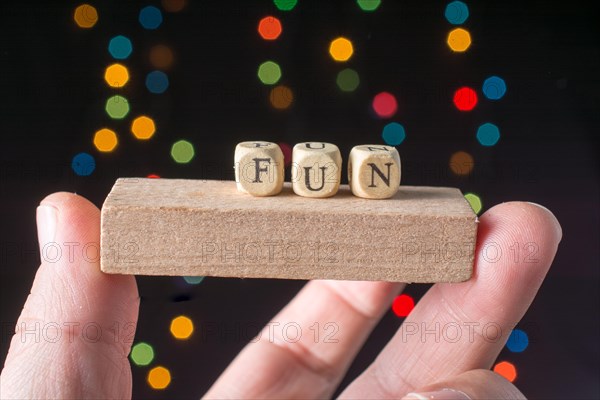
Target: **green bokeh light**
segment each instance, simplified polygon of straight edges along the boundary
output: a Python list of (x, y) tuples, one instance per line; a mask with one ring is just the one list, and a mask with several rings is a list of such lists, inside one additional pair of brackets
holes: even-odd
[(182, 278), (184, 279), (186, 283), (194, 285), (200, 284), (204, 279), (204, 276), (186, 276)]
[(138, 366), (146, 366), (150, 364), (154, 358), (154, 351), (151, 345), (144, 342), (140, 342), (133, 346), (130, 355), (132, 362)]
[(277, 8), (282, 11), (289, 11), (293, 9), (297, 4), (297, 0), (274, 0), (274, 3)]
[(357, 3), (360, 8), (364, 11), (375, 11), (381, 4), (381, 0), (357, 0)]
[(116, 119), (122, 119), (129, 113), (130, 109), (128, 101), (125, 97), (119, 95), (115, 95), (108, 98), (106, 102), (105, 109), (107, 113), (111, 118)]
[(348, 68), (339, 72), (337, 76), (336, 82), (340, 90), (347, 92), (351, 92), (357, 89), (360, 83), (360, 79), (358, 74), (354, 69)]
[(483, 207), (482, 202), (479, 196), (473, 193), (466, 193), (464, 196), (465, 198), (469, 203), (473, 210), (477, 215), (481, 212), (482, 208)]
[(192, 144), (185, 140), (179, 140), (172, 145), (171, 151), (171, 155), (174, 160), (178, 163), (182, 163), (184, 164), (190, 162), (193, 158), (195, 154), (194, 148)]
[(259, 67), (258, 72), (258, 76), (262, 83), (266, 85), (273, 85), (277, 83), (280, 79), (282, 74), (281, 75), (281, 70), (278, 64), (272, 61), (267, 61), (262, 63)]

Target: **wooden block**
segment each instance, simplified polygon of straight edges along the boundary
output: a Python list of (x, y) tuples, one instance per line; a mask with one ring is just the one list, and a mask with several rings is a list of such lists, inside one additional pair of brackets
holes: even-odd
[(306, 142), (296, 144), (293, 149), (292, 158), (292, 174), (291, 178), (293, 191), (300, 196), (321, 198), (330, 197), (336, 194), (340, 185), (341, 178), (342, 158), (338, 147), (334, 144), (318, 142)]
[(452, 188), (403, 186), (393, 197), (385, 201), (373, 201), (353, 196), (347, 185), (341, 185), (337, 196), (320, 200), (296, 196), (287, 183), (280, 195), (271, 197), (256, 197), (238, 192), (234, 181), (216, 181), (124, 178), (117, 181), (102, 207), (101, 244), (101, 267), (104, 272), (127, 274), (312, 279), (374, 280), (413, 282), (457, 282), (467, 280), (471, 276), (478, 219), (459, 190)]
[(348, 179), (352, 191), (354, 195), (364, 198), (373, 199), (386, 199), (392, 197), (399, 189), (401, 174), (400, 158), (397, 150), (393, 146), (375, 145), (362, 145), (353, 147), (349, 155), (348, 168)]
[(236, 146), (235, 153), (235, 177), (238, 190), (244, 193), (248, 193), (255, 196), (271, 196), (279, 194), (283, 186), (284, 176), (284, 156), (279, 146), (275, 143), (262, 141), (249, 141), (240, 143)]

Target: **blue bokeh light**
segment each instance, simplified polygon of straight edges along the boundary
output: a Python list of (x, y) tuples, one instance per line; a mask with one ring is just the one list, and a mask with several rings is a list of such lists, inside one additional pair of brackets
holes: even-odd
[(95, 160), (93, 156), (85, 152), (81, 152), (73, 157), (71, 166), (75, 174), (79, 176), (90, 176), (95, 169)]
[(507, 89), (505, 81), (501, 78), (497, 76), (491, 76), (484, 81), (482, 89), (484, 94), (488, 99), (493, 100), (497, 100), (502, 98), (505, 94)]
[(511, 333), (505, 346), (512, 352), (517, 353), (523, 352), (527, 348), (529, 344), (529, 340), (528, 336), (526, 332), (520, 329), (514, 329)]
[(386, 144), (394, 146), (401, 144), (405, 140), (406, 136), (405, 130), (403, 126), (396, 122), (392, 122), (385, 125), (382, 133), (382, 137)]
[(162, 24), (163, 20), (162, 14), (160, 10), (156, 7), (152, 6), (146, 6), (140, 10), (139, 17), (139, 21), (142, 26), (146, 29), (152, 30), (158, 28)]
[(469, 15), (469, 10), (467, 6), (464, 2), (460, 1), (453, 1), (447, 5), (445, 11), (445, 16), (449, 23), (455, 25), (459, 25), (463, 23), (468, 19)]
[(484, 123), (478, 128), (476, 136), (480, 144), (487, 147), (496, 145), (495, 144), (499, 141), (500, 137), (500, 133), (499, 128), (495, 125), (491, 123)]
[(147, 75), (145, 83), (147, 88), (151, 93), (160, 94), (164, 92), (168, 89), (169, 85), (169, 81), (168, 77), (164, 72), (160, 71), (152, 71)]
[(108, 50), (112, 57), (120, 60), (128, 58), (132, 52), (132, 45), (131, 41), (126, 36), (119, 35), (112, 38), (109, 43)]

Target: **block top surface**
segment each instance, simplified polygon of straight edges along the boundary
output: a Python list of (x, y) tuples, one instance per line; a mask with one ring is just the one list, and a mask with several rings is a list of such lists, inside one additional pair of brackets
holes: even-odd
[(329, 198), (310, 198), (298, 196), (292, 191), (290, 183), (286, 183), (283, 190), (279, 195), (270, 197), (256, 197), (237, 191), (235, 181), (133, 178), (119, 178), (104, 203), (103, 209), (109, 210), (113, 208), (202, 209), (217, 211), (248, 210), (278, 211), (319, 212), (331, 214), (361, 214), (380, 215), (390, 214), (438, 216), (476, 219), (476, 216), (458, 188), (402, 186), (392, 198), (380, 200), (365, 199), (354, 196), (347, 185), (341, 185), (338, 194)]

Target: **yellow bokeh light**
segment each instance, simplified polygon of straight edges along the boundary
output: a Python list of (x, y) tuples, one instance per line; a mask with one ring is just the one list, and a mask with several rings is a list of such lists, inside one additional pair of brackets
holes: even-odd
[(170, 327), (170, 331), (175, 338), (184, 340), (189, 338), (193, 332), (194, 328), (193, 323), (191, 319), (185, 316), (178, 316), (172, 320)]
[(331, 42), (329, 49), (329, 53), (334, 60), (340, 62), (347, 61), (353, 54), (353, 46), (351, 41), (343, 37), (339, 37)]
[(150, 139), (154, 134), (156, 129), (154, 121), (150, 118), (146, 116), (137, 117), (132, 123), (131, 128), (132, 132), (137, 139), (144, 140)]
[(164, 389), (170, 384), (171, 380), (171, 376), (170, 372), (166, 367), (158, 366), (151, 369), (148, 374), (147, 379), (148, 383), (152, 388), (157, 390)]
[(129, 74), (127, 68), (121, 64), (115, 63), (106, 68), (104, 78), (108, 85), (116, 88), (124, 86), (128, 82), (129, 78)]
[(94, 145), (99, 151), (104, 152), (112, 152), (117, 145), (118, 141), (117, 136), (115, 132), (106, 128), (104, 128), (99, 130), (95, 133), (93, 141)]
[(466, 30), (462, 28), (456, 28), (449, 33), (447, 40), (448, 45), (453, 51), (458, 52), (464, 52), (470, 47), (471, 43), (471, 38), (470, 33)]
[(83, 4), (76, 7), (74, 12), (73, 17), (76, 24), (81, 28), (91, 28), (97, 23), (98, 19), (98, 14), (96, 8), (88, 4)]

